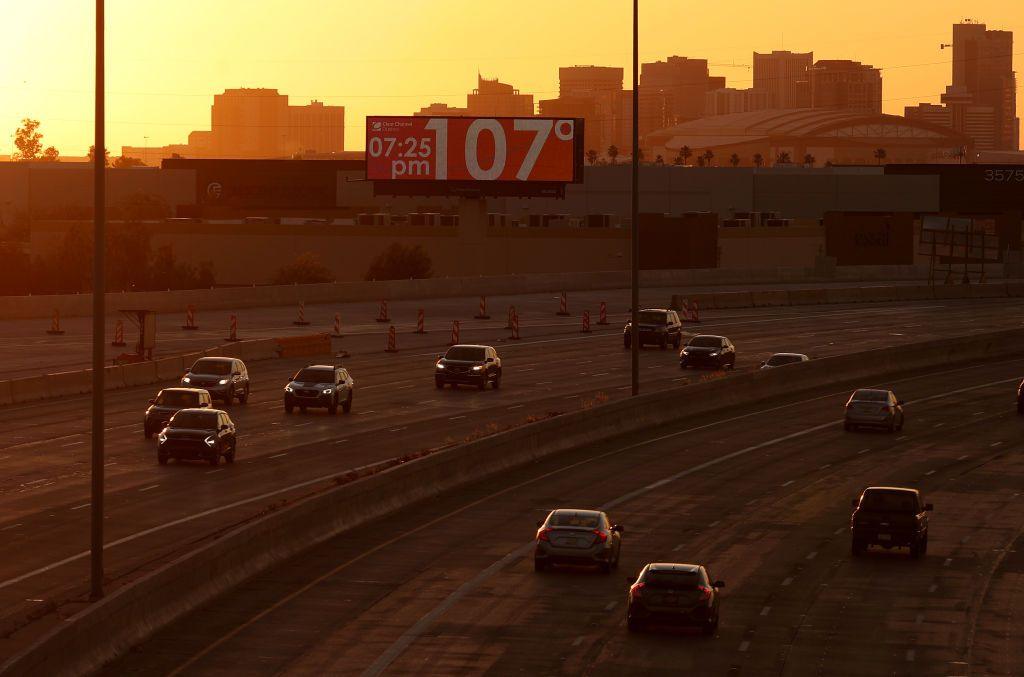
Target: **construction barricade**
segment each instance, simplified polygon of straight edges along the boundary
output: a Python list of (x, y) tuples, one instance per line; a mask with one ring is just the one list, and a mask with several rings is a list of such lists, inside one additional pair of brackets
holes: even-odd
[(425, 325), (425, 310), (421, 308), (417, 310), (417, 314), (416, 329), (414, 333), (421, 334), (426, 334)]
[(304, 302), (300, 302), (298, 308), (298, 314), (297, 318), (293, 321), (293, 325), (300, 326), (307, 326), (311, 323), (306, 320), (304, 310)]
[(379, 309), (378, 316), (376, 319), (377, 322), (390, 322), (389, 314), (388, 301), (386, 300), (381, 300), (379, 304)]
[(451, 332), (450, 341), (448, 345), (457, 345), (460, 341), (460, 324), (458, 320), (454, 320), (452, 324)]
[(342, 338), (343, 336), (341, 329), (341, 321), (340, 314), (336, 313), (334, 316), (333, 333), (331, 334), (332, 338)]
[(180, 327), (184, 330), (198, 330), (198, 326), (196, 322), (195, 313), (195, 305), (189, 304), (186, 310), (186, 323)]
[(394, 325), (390, 325), (388, 329), (387, 335), (385, 352), (392, 353), (398, 353), (397, 342), (397, 334)]
[(609, 324), (607, 316), (607, 305), (605, 301), (601, 301), (599, 305), (599, 318), (597, 324), (600, 325), (607, 325)]
[(491, 319), (487, 311), (487, 304), (485, 296), (480, 296), (478, 309), (478, 313), (474, 317), (474, 319)]
[(114, 347), (125, 347), (126, 343), (124, 337), (124, 326), (122, 320), (118, 320), (115, 326), (114, 335), (113, 339), (110, 345)]
[(237, 334), (237, 317), (234, 313), (229, 316), (229, 335), (224, 340), (231, 342), (236, 342), (240, 341)]
[(567, 295), (565, 291), (560, 292), (559, 309), (556, 315), (561, 316), (569, 316), (569, 313), (567, 309)]
[(60, 319), (60, 314), (58, 309), (54, 309), (51, 321), (51, 327), (45, 332), (50, 335), (62, 335), (66, 332), (61, 328)]
[(582, 317), (582, 324), (581, 333), (591, 333), (590, 318), (590, 314), (588, 310), (584, 310)]

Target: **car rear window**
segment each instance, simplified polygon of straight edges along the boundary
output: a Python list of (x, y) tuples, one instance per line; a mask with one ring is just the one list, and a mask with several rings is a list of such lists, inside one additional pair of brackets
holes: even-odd
[(591, 513), (557, 512), (550, 519), (549, 526), (558, 527), (582, 527), (592, 529), (598, 528), (599, 522), (599, 515)]
[(157, 399), (157, 404), (161, 405), (178, 407), (183, 408), (192, 407), (199, 404), (198, 394), (194, 393), (179, 391), (161, 391)]
[(325, 369), (301, 369), (295, 376), (293, 380), (297, 382), (314, 383), (332, 383), (334, 380), (334, 371)]
[(212, 430), (216, 428), (217, 414), (212, 413), (189, 411), (183, 411), (176, 414), (171, 418), (171, 423), (174, 427), (185, 428), (190, 428), (204, 430)]
[(638, 320), (640, 323), (653, 324), (667, 324), (667, 313), (660, 311), (640, 311), (638, 314)]
[(697, 347), (720, 347), (722, 343), (720, 337), (710, 336), (696, 336), (686, 345)]
[(852, 397), (853, 400), (866, 401), (888, 401), (888, 392), (879, 390), (856, 390)]
[(445, 355), (446, 359), (466, 361), (483, 361), (485, 358), (486, 348), (482, 347), (464, 346), (456, 346), (449, 349)]
[(198, 374), (223, 375), (228, 375), (231, 371), (232, 362), (228, 360), (199, 359), (192, 367), (191, 372)]
[(773, 355), (767, 362), (768, 365), (773, 366), (779, 366), (792, 363), (800, 362), (802, 358), (800, 356), (792, 355)]
[(864, 494), (861, 500), (860, 508), (870, 512), (913, 512), (916, 508), (915, 496), (908, 492), (882, 491), (872, 491)]
[(701, 585), (706, 585), (707, 581), (702, 572), (698, 571), (656, 570), (649, 570), (644, 580), (646, 585), (653, 588), (691, 589)]

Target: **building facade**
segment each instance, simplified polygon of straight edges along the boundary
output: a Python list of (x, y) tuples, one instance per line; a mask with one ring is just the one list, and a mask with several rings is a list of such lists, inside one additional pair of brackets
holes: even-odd
[(768, 108), (768, 97), (767, 92), (752, 88), (746, 89), (722, 88), (708, 92), (705, 96), (705, 116), (715, 116), (764, 110)]
[(522, 94), (512, 86), (501, 82), (497, 79), (490, 80), (478, 75), (478, 86), (471, 94), (467, 95), (467, 111), (470, 116), (504, 117), (534, 116), (534, 96), (529, 94)]
[(819, 60), (808, 70), (811, 94), (811, 107), (817, 109), (854, 111), (877, 114), (882, 113), (882, 76), (880, 70), (872, 66), (849, 60)]
[(753, 53), (754, 88), (767, 92), (768, 100), (768, 108), (777, 109), (810, 108), (812, 99), (809, 77), (809, 72), (813, 64), (813, 52), (803, 53), (796, 53), (788, 51), (774, 51), (770, 53)]
[(710, 77), (707, 59), (693, 59), (673, 55), (666, 60), (642, 64), (640, 79), (640, 136), (686, 121), (703, 117), (707, 92), (725, 88), (725, 77)]

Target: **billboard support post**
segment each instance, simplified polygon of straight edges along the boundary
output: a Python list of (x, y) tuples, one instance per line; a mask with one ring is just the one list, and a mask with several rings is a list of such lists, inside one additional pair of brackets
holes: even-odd
[(95, 601), (103, 597), (104, 442), (105, 350), (105, 109), (104, 0), (96, 0), (95, 19), (95, 132), (94, 155), (94, 219), (92, 352), (91, 500), (91, 580), (90, 599)]
[(639, 395), (639, 331), (638, 326), (639, 304), (639, 195), (638, 191), (639, 153), (639, 131), (638, 122), (639, 118), (638, 37), (638, 10), (639, 0), (633, 0), (633, 103), (632, 138), (633, 142), (632, 159), (631, 210), (631, 371), (632, 395)]

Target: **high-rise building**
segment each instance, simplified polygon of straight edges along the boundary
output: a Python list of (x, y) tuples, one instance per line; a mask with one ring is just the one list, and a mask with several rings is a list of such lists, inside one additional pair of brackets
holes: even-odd
[(672, 56), (666, 60), (642, 64), (640, 79), (640, 135), (645, 135), (650, 132), (672, 126), (686, 120), (701, 118), (704, 114), (706, 92), (725, 88), (725, 78), (709, 76), (707, 60)]
[(808, 70), (811, 93), (811, 104), (812, 108), (845, 111), (856, 111), (878, 114), (882, 113), (882, 78), (880, 70), (869, 65), (849, 60), (819, 60)]
[(765, 54), (754, 52), (753, 59), (754, 88), (767, 92), (769, 109), (780, 109), (811, 108), (811, 91), (808, 72), (813, 63), (813, 52), (803, 53), (796, 53), (788, 51), (775, 51)]
[[(586, 119), (585, 128), (585, 143), (588, 149), (593, 149), (602, 153), (614, 142), (617, 128), (622, 124), (621, 105), (621, 97), (623, 89), (623, 68), (587, 65), (559, 67), (559, 99), (576, 102), (571, 105), (581, 110), (591, 105), (581, 103), (585, 100), (592, 102), (592, 111)], [(542, 101), (541, 114), (544, 115), (544, 106)], [(549, 104), (548, 109), (553, 110)]]
[(478, 87), (471, 94), (467, 95), (467, 111), (470, 116), (476, 116), (499, 117), (504, 116), (511, 117), (534, 116), (534, 95), (522, 94), (510, 85), (500, 82), (496, 79), (488, 80), (478, 75)]
[(468, 115), (468, 109), (450, 106), (444, 103), (433, 103), (428, 106), (422, 108), (417, 112), (413, 116), (448, 116), (455, 117)]
[(767, 103), (768, 99), (767, 92), (752, 88), (746, 89), (722, 88), (708, 92), (705, 96), (705, 116), (714, 116), (763, 110), (768, 108)]

